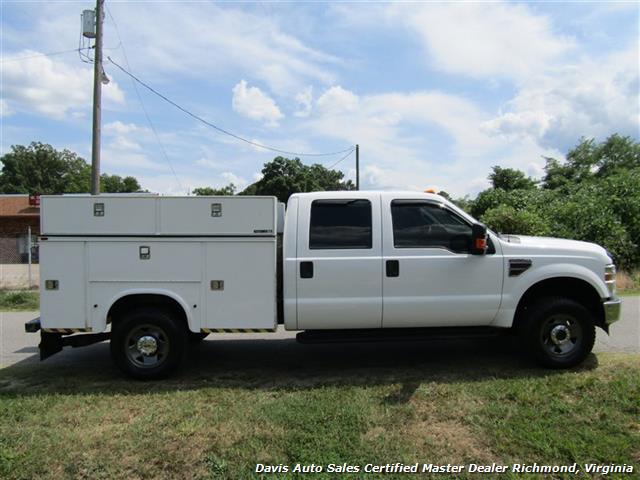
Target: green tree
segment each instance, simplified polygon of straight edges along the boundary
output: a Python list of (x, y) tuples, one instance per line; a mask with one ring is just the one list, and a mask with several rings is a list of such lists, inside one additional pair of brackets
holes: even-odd
[(630, 137), (613, 134), (600, 144), (596, 143), (594, 139), (581, 139), (577, 146), (568, 152), (565, 163), (553, 158), (546, 158), (545, 175), (542, 181), (543, 188), (550, 189), (559, 189), (566, 191), (577, 184), (599, 178), (605, 178), (621, 170), (631, 170), (640, 168), (640, 143)]
[(258, 181), (246, 188), (240, 195), (275, 195), (281, 202), (286, 202), (291, 194), (299, 192), (326, 191), (349, 190), (355, 190), (355, 186), (350, 180), (344, 181), (342, 172), (328, 169), (322, 165), (316, 164), (309, 166), (303, 164), (298, 158), (292, 159), (279, 156), (272, 161), (265, 164), (262, 171), (263, 177)]
[(491, 177), (493, 187), (483, 191), (470, 203), (471, 214), (485, 222), (489, 227), (504, 233), (548, 235), (598, 243), (612, 252), (618, 264), (624, 268), (634, 268), (640, 264), (640, 143), (631, 138), (613, 134), (600, 144), (591, 139), (583, 139), (567, 153), (565, 162), (548, 157), (541, 189), (531, 188), (531, 184), (511, 181), (524, 178), (524, 175), (503, 175), (506, 169), (494, 168)]
[(204, 187), (200, 187), (196, 188), (191, 192), (195, 195), (202, 196), (230, 196), (235, 195), (236, 191), (236, 186), (232, 183), (220, 188)]
[(503, 168), (499, 166), (492, 166), (492, 172), (488, 177), (494, 189), (501, 189), (505, 191), (524, 189), (534, 189), (537, 183), (531, 178), (526, 176), (525, 173), (519, 170), (510, 168)]
[(617, 215), (608, 195), (603, 190), (600, 185), (593, 183), (588, 183), (577, 188), (569, 195), (561, 197), (550, 205), (547, 212), (547, 218), (554, 236), (598, 243), (612, 252), (618, 265), (627, 268), (631, 268), (639, 262), (638, 239), (631, 238), (626, 220)]
[[(10, 194), (25, 193), (51, 194), (72, 193), (85, 193), (90, 191), (91, 168), (84, 159), (67, 149), (60, 151), (55, 149), (50, 145), (39, 142), (32, 142), (29, 146), (13, 145), (10, 151), (1, 157), (2, 167), (0, 174), (0, 193)], [(128, 192), (135, 192), (141, 189), (137, 180), (133, 177), (122, 178), (116, 175), (101, 174), (102, 191), (109, 193)]]
[(546, 236), (550, 234), (550, 229), (547, 221), (538, 213), (534, 211), (518, 210), (511, 206), (503, 204), (487, 210), (485, 214), (480, 217), (480, 220), (490, 228), (500, 233), (511, 234)]
[(1, 160), (3, 165), (0, 175), (0, 192), (5, 193), (34, 193), (47, 194), (88, 192), (91, 173), (90, 168), (84, 160), (76, 154), (68, 150), (57, 151), (50, 145), (37, 142), (32, 142), (29, 146), (15, 145), (11, 147), (11, 151), (2, 156)]
[(117, 175), (101, 174), (101, 191), (109, 193), (123, 193), (138, 192), (142, 190), (142, 189), (136, 178), (129, 176), (123, 178)]

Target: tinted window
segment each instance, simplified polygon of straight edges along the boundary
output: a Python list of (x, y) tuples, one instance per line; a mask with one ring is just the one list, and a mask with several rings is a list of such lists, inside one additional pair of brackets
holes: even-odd
[(434, 248), (441, 247), (459, 253), (468, 253), (471, 242), (471, 227), (463, 220), (452, 212), (436, 204), (416, 201), (393, 201), (391, 206), (393, 226), (394, 244), (395, 248)]
[(371, 203), (367, 200), (317, 200), (312, 202), (311, 213), (309, 249), (367, 249), (372, 248), (372, 224)]

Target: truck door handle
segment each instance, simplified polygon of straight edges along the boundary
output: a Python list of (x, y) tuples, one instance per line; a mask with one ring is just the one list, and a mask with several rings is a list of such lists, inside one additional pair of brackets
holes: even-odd
[(386, 276), (389, 277), (399, 277), (399, 261), (397, 260), (387, 260), (386, 263)]
[(302, 261), (300, 264), (300, 277), (303, 278), (313, 278), (314, 273), (314, 269), (313, 262), (311, 261)]

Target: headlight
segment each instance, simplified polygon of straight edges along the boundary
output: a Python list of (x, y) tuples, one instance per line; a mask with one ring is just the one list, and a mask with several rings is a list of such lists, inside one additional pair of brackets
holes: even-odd
[(608, 289), (611, 296), (614, 296), (616, 292), (616, 269), (615, 265), (611, 264), (605, 267), (604, 278), (605, 283)]

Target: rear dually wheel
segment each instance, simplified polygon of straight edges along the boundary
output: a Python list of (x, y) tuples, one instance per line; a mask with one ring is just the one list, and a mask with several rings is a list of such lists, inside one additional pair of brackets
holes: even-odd
[(114, 324), (110, 345), (112, 357), (117, 366), (125, 373), (135, 378), (142, 379), (151, 379), (165, 377), (181, 363), (187, 348), (187, 333), (185, 327), (168, 312), (158, 308), (139, 308), (126, 314)]

